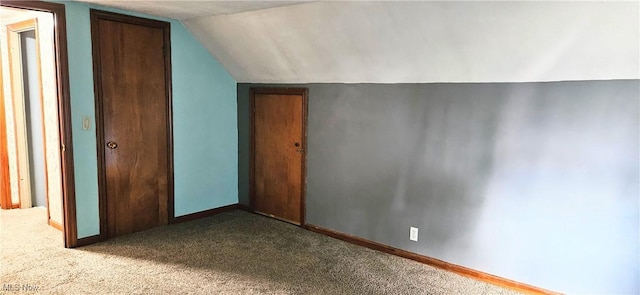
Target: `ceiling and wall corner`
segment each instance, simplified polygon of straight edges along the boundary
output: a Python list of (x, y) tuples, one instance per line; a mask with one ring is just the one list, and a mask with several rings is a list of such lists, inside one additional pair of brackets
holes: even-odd
[(630, 79), (640, 79), (640, 16), (639, 2), (604, 1), (582, 2), (565, 1), (551, 2), (503, 1), (492, 2), (416, 1), (131, 1), (83, 0), (89, 2), (179, 19), (222, 64), (238, 82), (283, 83), (335, 82), (344, 83), (503, 82)]

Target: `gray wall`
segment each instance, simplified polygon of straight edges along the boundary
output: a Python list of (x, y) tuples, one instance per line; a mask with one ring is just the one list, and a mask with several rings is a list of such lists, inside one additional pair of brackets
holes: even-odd
[(28, 147), (28, 155), (32, 206), (47, 207), (46, 174), (45, 168), (46, 164), (45, 159), (43, 109), (41, 98), (38, 67), (36, 35), (35, 30), (31, 30), (20, 33), (21, 51), (22, 58), (23, 92), (24, 90), (26, 128)]
[[(639, 111), (640, 83), (636, 80), (534, 83), (438, 84), (323, 84), (289, 85), (309, 88), (306, 217), (307, 222), (518, 281), (557, 291), (575, 293), (640, 293), (639, 186)], [(238, 84), (239, 170), (240, 203), (248, 204), (249, 142), (249, 86), (276, 86)], [(419, 242), (409, 241), (409, 226), (419, 227)]]

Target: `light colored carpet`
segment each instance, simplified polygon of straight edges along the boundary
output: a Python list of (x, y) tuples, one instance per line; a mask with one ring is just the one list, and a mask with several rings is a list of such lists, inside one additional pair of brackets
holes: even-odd
[(46, 210), (42, 208), (17, 210), (0, 210), (0, 288), (20, 288), (24, 285), (39, 293), (74, 294), (506, 294), (517, 293), (406, 259), (360, 247), (268, 218), (240, 211), (230, 212), (194, 221), (157, 228), (77, 249), (65, 249), (62, 245), (62, 233), (46, 224)]

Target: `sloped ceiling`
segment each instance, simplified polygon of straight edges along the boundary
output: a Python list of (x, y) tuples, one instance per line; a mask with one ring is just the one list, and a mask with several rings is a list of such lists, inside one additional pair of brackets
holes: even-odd
[[(301, 83), (309, 82), (384, 83), (415, 82), (500, 82), (629, 79), (640, 79), (640, 11), (638, 2), (387, 2), (370, 1), (294, 3), (286, 2), (197, 2), (154, 2), (158, 8), (152, 11), (150, 3), (146, 12), (179, 18), (224, 66), (238, 82)], [(173, 6), (194, 9), (190, 14)], [(123, 5), (125, 9), (137, 10), (130, 4)]]
[(85, 2), (134, 11), (181, 20), (191, 19), (197, 17), (236, 13), (250, 11), (286, 6), (309, 2), (309, 0), (295, 1), (222, 1), (202, 0), (198, 1), (188, 0), (157, 0), (153, 1), (145, 0), (130, 0), (124, 1), (102, 0), (81, 0), (81, 2)]

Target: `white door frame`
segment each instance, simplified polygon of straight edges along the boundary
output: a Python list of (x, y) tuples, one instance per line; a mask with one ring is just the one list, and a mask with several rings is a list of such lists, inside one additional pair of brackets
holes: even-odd
[[(18, 167), (19, 208), (28, 208), (32, 207), (32, 202), (31, 173), (29, 163), (29, 143), (27, 139), (27, 127), (24, 90), (23, 86), (22, 51), (20, 39), (20, 33), (31, 30), (35, 30), (36, 42), (36, 56), (38, 67), (37, 77), (40, 90), (40, 105), (44, 107), (43, 101), (41, 68), (40, 65), (40, 51), (38, 26), (37, 19), (33, 18), (16, 23), (7, 25), (7, 40), (9, 51), (9, 62), (14, 123)], [(46, 176), (47, 167), (46, 154), (46, 141), (43, 140), (45, 153), (44, 157), (45, 183), (45, 194), (47, 195), (48, 185), (48, 180)], [(44, 109), (41, 109), (41, 113), (31, 115), (38, 115), (42, 118), (43, 126), (42, 128), (44, 136), (45, 131), (44, 125)], [(49, 206), (47, 197), (47, 212)]]

